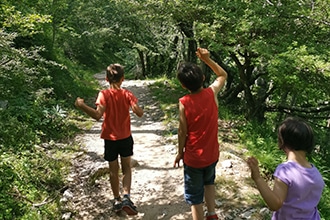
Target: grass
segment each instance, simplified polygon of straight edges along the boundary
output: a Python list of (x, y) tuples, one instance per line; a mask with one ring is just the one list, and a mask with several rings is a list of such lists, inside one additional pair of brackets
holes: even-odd
[(174, 79), (170, 80), (171, 79), (161, 78), (154, 83), (149, 86), (150, 89), (153, 96), (155, 96), (164, 115), (164, 123), (167, 125), (169, 133), (167, 134), (170, 135), (177, 134), (178, 120), (179, 119), (178, 112), (178, 108), (179, 98), (183, 96), (189, 92), (182, 88), (178, 81), (179, 80)]
[(2, 156), (2, 161), (0, 167), (2, 171), (2, 187), (1, 192), (5, 191), (7, 193), (1, 195), (0, 199), (5, 201), (0, 207), (1, 211), (0, 215), (1, 219), (12, 219), (16, 218), (21, 219), (40, 219), (41, 216), (48, 219), (53, 219), (60, 218), (57, 205), (57, 201), (60, 195), (60, 190), (65, 184), (63, 177), (66, 173), (65, 169), (62, 168), (69, 167), (67, 161), (53, 158), (48, 155), (48, 150), (34, 149), (36, 150), (25, 151), (20, 153), (15, 156), (8, 154), (6, 156)]

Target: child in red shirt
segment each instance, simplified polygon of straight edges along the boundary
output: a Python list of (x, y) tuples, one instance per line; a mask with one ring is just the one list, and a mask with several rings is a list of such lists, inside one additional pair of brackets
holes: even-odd
[[(133, 139), (131, 133), (130, 115), (129, 110), (131, 109), (138, 117), (142, 117), (143, 113), (143, 109), (138, 104), (138, 99), (129, 91), (120, 87), (124, 79), (124, 70), (122, 66), (118, 64), (111, 64), (106, 71), (106, 79), (110, 84), (110, 88), (100, 91), (96, 103), (96, 109), (90, 107), (85, 104), (83, 99), (78, 97), (74, 104), (90, 116), (98, 121), (102, 116), (104, 119), (102, 126), (101, 138), (104, 139), (105, 146), (104, 156), (105, 160), (109, 161), (110, 175), (110, 182), (114, 197), (115, 197), (114, 207), (114, 211), (118, 212), (123, 209), (129, 215), (133, 215), (137, 214), (136, 208), (130, 199), (131, 180), (132, 176), (131, 167), (131, 157), (133, 154)], [(118, 155), (120, 155), (123, 175), (122, 181), (124, 198), (121, 200), (119, 189), (119, 170)]]
[(194, 220), (203, 220), (203, 203), (204, 195), (208, 212), (206, 220), (214, 220), (218, 218), (215, 212), (215, 189), (214, 185), (215, 175), (215, 167), (219, 157), (218, 128), (218, 104), (217, 95), (223, 87), (227, 78), (227, 72), (211, 59), (208, 49), (198, 48), (196, 52), (197, 57), (210, 67), (217, 76), (216, 80), (207, 88), (203, 88), (203, 84), (205, 77), (201, 70), (196, 64), (188, 63), (184, 63), (179, 66), (177, 76), (183, 88), (188, 89), (190, 93), (179, 99), (179, 119), (178, 142), (178, 153), (174, 162), (174, 167), (179, 166), (181, 158), (183, 159), (184, 167), (185, 197), (186, 202), (191, 205), (192, 216)]

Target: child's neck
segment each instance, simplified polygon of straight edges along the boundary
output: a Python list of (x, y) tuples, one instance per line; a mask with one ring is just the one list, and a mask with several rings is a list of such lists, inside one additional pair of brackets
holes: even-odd
[(190, 93), (192, 94), (196, 94), (202, 91), (203, 87), (202, 87), (197, 90), (193, 92)]
[(299, 164), (304, 167), (309, 168), (313, 167), (312, 166), (308, 161), (306, 157), (306, 152), (302, 151), (290, 151), (290, 150), (286, 152), (287, 156), (287, 160), (290, 160), (295, 162)]
[(121, 89), (121, 83), (111, 83), (110, 86), (111, 89)]

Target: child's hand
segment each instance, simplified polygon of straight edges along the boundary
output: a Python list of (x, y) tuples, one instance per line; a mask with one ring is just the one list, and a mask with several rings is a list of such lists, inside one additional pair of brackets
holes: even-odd
[(183, 158), (183, 154), (178, 153), (175, 159), (173, 167), (177, 167), (176, 166), (180, 167), (180, 160), (184, 159)]
[(198, 58), (204, 62), (205, 62), (210, 59), (210, 54), (208, 50), (204, 48), (197, 48), (196, 54)]
[(258, 164), (258, 160), (254, 157), (249, 157), (246, 162), (247, 162), (248, 165), (251, 171), (251, 178), (255, 181), (256, 181), (260, 178), (261, 178)]
[(75, 102), (75, 106), (79, 107), (83, 105), (84, 103), (84, 99), (83, 99), (79, 97), (78, 96)]

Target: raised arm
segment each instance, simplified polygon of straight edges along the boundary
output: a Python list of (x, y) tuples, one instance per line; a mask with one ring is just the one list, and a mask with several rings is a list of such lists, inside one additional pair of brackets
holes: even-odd
[(217, 77), (216, 79), (210, 86), (215, 94), (219, 93), (220, 91), (223, 87), (227, 78), (227, 74), (225, 70), (218, 64), (213, 60), (210, 58), (210, 54), (208, 50), (204, 48), (197, 48), (196, 54), (198, 58), (204, 62), (205, 64), (209, 66), (216, 75)]
[(283, 182), (277, 178), (275, 178), (273, 189), (273, 190), (269, 187), (265, 180), (261, 177), (258, 165), (258, 160), (254, 157), (250, 157), (247, 159), (247, 163), (251, 171), (251, 177), (255, 183), (263, 199), (266, 203), (270, 210), (275, 211), (279, 210), (282, 206), (286, 198), (288, 189), (288, 186)]

